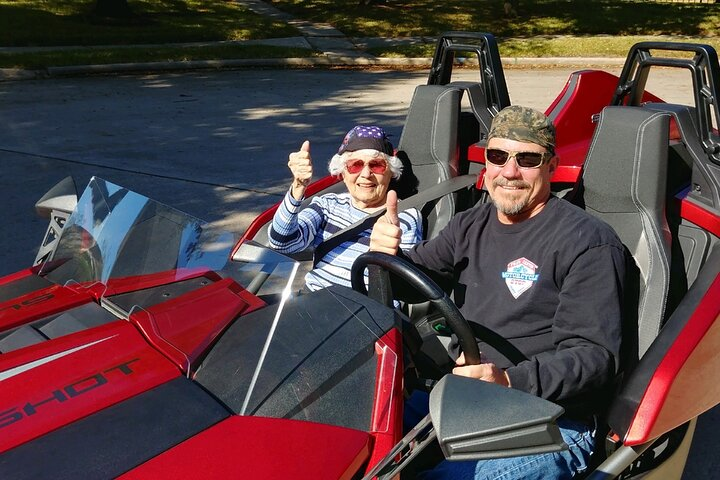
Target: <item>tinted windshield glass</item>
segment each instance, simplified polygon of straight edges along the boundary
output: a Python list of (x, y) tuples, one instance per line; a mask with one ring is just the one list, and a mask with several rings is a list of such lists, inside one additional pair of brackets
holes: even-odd
[(173, 272), (179, 278), (197, 269), (221, 270), (228, 261), (230, 252), (234, 244), (232, 235), (212, 229), (203, 221), (124, 188), (98, 178), (93, 178), (83, 193), (75, 210), (67, 221), (51, 262), (43, 267), (42, 273), (50, 280), (60, 284), (74, 283), (87, 284), (95, 282), (106, 284), (109, 280), (124, 277), (146, 275), (161, 272)]

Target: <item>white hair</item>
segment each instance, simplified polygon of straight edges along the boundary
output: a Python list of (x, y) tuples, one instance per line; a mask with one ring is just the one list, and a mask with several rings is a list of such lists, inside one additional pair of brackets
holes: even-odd
[[(332, 157), (329, 163), (328, 168), (331, 175), (341, 175), (345, 167), (349, 155), (356, 152), (345, 152), (340, 155), (336, 154)], [(396, 156), (392, 156), (376, 150), (373, 150), (386, 161), (394, 179), (399, 179), (402, 174), (403, 169), (403, 165), (400, 159)]]

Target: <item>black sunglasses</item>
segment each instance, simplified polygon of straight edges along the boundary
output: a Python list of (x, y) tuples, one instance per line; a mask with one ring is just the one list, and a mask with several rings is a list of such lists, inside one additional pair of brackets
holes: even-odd
[(514, 157), (518, 167), (526, 169), (536, 168), (540, 167), (545, 160), (552, 157), (551, 152), (511, 152), (495, 148), (494, 149), (485, 149), (485, 157), (486, 161), (496, 166), (501, 167), (505, 165), (510, 158)]

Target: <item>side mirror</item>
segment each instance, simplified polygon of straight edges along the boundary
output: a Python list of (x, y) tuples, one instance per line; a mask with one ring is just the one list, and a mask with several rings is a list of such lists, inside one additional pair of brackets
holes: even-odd
[(54, 251), (65, 223), (77, 205), (78, 199), (75, 183), (72, 177), (67, 177), (50, 189), (41, 199), (36, 202), (35, 207), (37, 214), (43, 218), (47, 218), (49, 222), (47, 230), (37, 254), (33, 265), (37, 265), (45, 262), (50, 259)]
[(556, 420), (565, 411), (562, 407), (530, 394), (491, 383), (454, 375), (446, 375), (436, 385), (430, 395), (430, 414), (442, 452), (448, 460), (477, 460), (527, 455), (561, 451), (568, 448), (561, 436)]
[(53, 211), (66, 214), (65, 219), (74, 210), (78, 200), (77, 192), (74, 180), (69, 176), (60, 181), (55, 185), (36, 202), (35, 206), (37, 214), (43, 218), (51, 219)]

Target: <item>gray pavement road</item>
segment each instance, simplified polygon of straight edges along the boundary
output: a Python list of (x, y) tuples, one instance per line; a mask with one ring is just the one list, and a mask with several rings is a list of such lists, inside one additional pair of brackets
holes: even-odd
[[(134, 189), (239, 233), (257, 213), (278, 200), (288, 186), (287, 154), (308, 138), (320, 173), (346, 131), (356, 123), (380, 123), (398, 140), (413, 87), (426, 81), (427, 72), (320, 70), (248, 70), (140, 76), (93, 77), (0, 83), (0, 119), (6, 127), (0, 132), (0, 163), (4, 174), (0, 180), (0, 203), (15, 225), (25, 225), (35, 200), (50, 186), (66, 175), (75, 175), (80, 189), (93, 174)], [(526, 69), (507, 72), (514, 103), (523, 103), (545, 109), (563, 85), (570, 72), (547, 70), (541, 82)], [(39, 219), (28, 228), (12, 229), (0, 265), (0, 273), (16, 270), (31, 261), (43, 226)], [(470, 78), (475, 72), (460, 72), (460, 78)]]
[[(288, 185), (287, 154), (309, 138), (318, 172), (322, 171), (344, 133), (357, 122), (384, 125), (397, 143), (413, 88), (426, 80), (427, 72), (398, 71), (300, 70), (245, 70), (152, 75), (73, 78), (0, 83), (0, 203), (5, 221), (0, 246), (0, 276), (31, 265), (46, 224), (33, 213), (33, 204), (48, 188), (67, 175), (75, 176), (80, 190), (93, 174), (143, 193), (239, 234), (257, 214), (280, 199)], [(512, 102), (545, 109), (560, 91), (572, 70), (565, 69), (529, 70), (509, 69), (505, 72)], [(720, 446), (712, 433), (720, 428), (720, 412), (711, 411), (702, 418), (685, 479), (711, 478), (718, 473)], [(671, 102), (689, 102), (685, 87), (690, 75), (673, 71), (650, 80), (650, 90)], [(464, 70), (458, 78), (471, 79), (477, 73)]]

